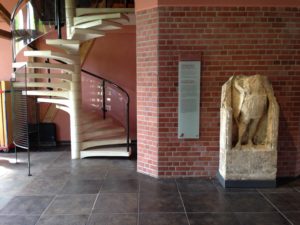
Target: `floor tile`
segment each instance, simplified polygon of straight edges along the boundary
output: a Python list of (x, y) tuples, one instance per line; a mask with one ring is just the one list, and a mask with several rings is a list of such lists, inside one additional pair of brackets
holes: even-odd
[(71, 160), (71, 156), (70, 152), (63, 152), (60, 156), (55, 159), (47, 168), (52, 169), (50, 168), (57, 167), (66, 167), (64, 168), (72, 167), (77, 165), (77, 162), (81, 161), (79, 160)]
[(260, 194), (256, 193), (226, 193), (225, 196), (229, 203), (231, 211), (234, 212), (270, 212), (275, 211), (274, 207), (265, 200)]
[(296, 189), (292, 187), (287, 186), (283, 186), (281, 187), (271, 188), (267, 188), (259, 189), (257, 190), (261, 193), (281, 193), (296, 192)]
[(40, 218), (40, 219), (36, 225), (86, 225), (88, 220), (88, 215), (57, 215), (51, 216), (47, 215)]
[(152, 224), (159, 225), (188, 225), (188, 221), (185, 213), (149, 213), (145, 214), (144, 213), (140, 214), (140, 220), (139, 225), (154, 225)]
[(98, 198), (95, 205), (93, 212), (98, 213), (137, 213), (138, 211), (138, 194), (134, 193), (101, 193)]
[(41, 215), (42, 213), (50, 203), (53, 198), (54, 197), (48, 196), (15, 196), (1, 211), (0, 209), (0, 214), (5, 215)]
[(138, 180), (105, 180), (102, 186), (101, 191), (101, 192), (114, 193), (134, 193), (138, 192)]
[(275, 193), (265, 194), (265, 195), (275, 206), (279, 208), (279, 210), (284, 211), (282, 212), (289, 211), (300, 211), (300, 193), (298, 192), (294, 192), (296, 193)]
[(237, 192), (241, 193), (239, 192), (253, 193), (257, 193), (257, 190), (254, 188), (224, 188), (217, 179), (212, 179), (212, 181), (215, 186), (219, 192), (224, 193), (230, 193), (234, 192), (233, 193)]
[(22, 177), (22, 175), (17, 176), (19, 177), (7, 178), (1, 178), (0, 192), (1, 194), (10, 195), (16, 195), (20, 194), (22, 189), (34, 179), (33, 177), (27, 177), (26, 175)]
[(140, 211), (145, 213), (148, 212), (183, 212), (184, 210), (181, 199), (179, 195), (179, 193), (172, 193), (162, 192), (156, 193), (150, 192), (152, 193), (141, 193), (140, 196), (140, 206), (139, 204)]
[(90, 214), (91, 211), (95, 200), (96, 199), (96, 195), (58, 195), (51, 204), (49, 208), (47, 209), (46, 214), (47, 215), (56, 215), (67, 214), (82, 215), (86, 215)]
[[(24, 159), (18, 158), (18, 163), (15, 163), (15, 159), (9, 161), (11, 162), (3, 165), (2, 161), (0, 161), (1, 168), (3, 166), (5, 174), (0, 174), (4, 176), (0, 176), (2, 177), (13, 177), (17, 178), (24, 177), (28, 176), (28, 165), (27, 158)], [(31, 174), (36, 175), (40, 173), (42, 171), (46, 164), (42, 164), (37, 162), (33, 162), (35, 163), (31, 163)]]
[(190, 224), (191, 225), (240, 225), (240, 224), (237, 219), (233, 213), (189, 213), (188, 216)]
[(229, 203), (224, 196), (224, 194), (216, 192), (215, 193), (211, 192), (201, 192), (195, 193), (197, 192), (193, 192), (185, 193), (187, 192), (183, 193), (182, 192), (182, 196), (185, 207), (187, 212), (226, 212), (230, 211), (230, 207)]
[(300, 211), (296, 212), (291, 212), (285, 213), (285, 217), (286, 215), (287, 217), (290, 221), (294, 223), (294, 225), (300, 225)]
[(74, 179), (76, 180), (71, 179), (65, 184), (60, 193), (63, 194), (97, 194), (99, 191), (102, 184), (102, 181), (100, 180), (80, 180)]
[(34, 178), (31, 182), (22, 189), (21, 192), (24, 195), (54, 195), (58, 193), (62, 188), (66, 181), (65, 179), (61, 178), (52, 178), (54, 179), (48, 178)]
[(212, 181), (207, 179), (193, 178), (184, 178), (182, 179), (178, 179), (176, 180), (178, 185), (179, 191), (182, 192), (202, 192), (217, 191), (217, 190), (215, 186), (212, 182)]
[(135, 168), (118, 168), (120, 169), (112, 168), (114, 169), (109, 169), (108, 173), (106, 177), (106, 179), (114, 179), (125, 180), (134, 179), (138, 179), (138, 173), (137, 173)]
[(107, 164), (108, 165), (110, 169), (118, 169), (131, 168), (135, 169), (137, 164), (136, 160), (128, 159), (110, 159)]
[(56, 152), (48, 152), (45, 151), (41, 152), (35, 152), (30, 154), (31, 160), (31, 164), (34, 170), (35, 167), (40, 168), (42, 167), (43, 168), (47, 167), (53, 163), (63, 152), (60, 151)]
[(0, 220), (0, 225), (35, 225), (39, 218), (39, 216), (26, 216), (12, 215), (14, 216), (1, 215)]
[(54, 168), (50, 168), (46, 169), (36, 176), (34, 177), (37, 177), (45, 179), (66, 179), (70, 177), (71, 173), (71, 168), (66, 168), (56, 167), (52, 167)]
[(81, 179), (88, 179), (101, 180), (105, 178), (108, 170), (103, 167), (76, 167), (72, 170), (71, 175), (71, 177)]
[(296, 189), (292, 186), (290, 181), (286, 180), (283, 180), (281, 179), (277, 181), (277, 186), (274, 188), (266, 188), (256, 189), (261, 193), (283, 193), (292, 192), (296, 192)]
[(14, 197), (12, 196), (0, 196), (0, 210)]
[(296, 179), (290, 182), (289, 185), (292, 187), (300, 188), (300, 178), (299, 178), (297, 179)]
[(93, 213), (87, 225), (137, 225), (137, 214), (107, 214)]
[(244, 225), (291, 225), (278, 213), (237, 213), (235, 214), (238, 219), (240, 223), (240, 224)]
[(148, 193), (149, 192), (173, 192), (177, 193), (178, 191), (177, 185), (175, 180), (173, 179), (162, 179), (150, 178), (148, 179), (144, 179), (140, 180), (140, 192)]

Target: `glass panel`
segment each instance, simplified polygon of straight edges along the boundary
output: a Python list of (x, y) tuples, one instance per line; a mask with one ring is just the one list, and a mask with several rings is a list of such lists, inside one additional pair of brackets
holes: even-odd
[(106, 83), (105, 87), (106, 97), (106, 104), (107, 116), (113, 117), (116, 120), (120, 123), (125, 127), (126, 127), (127, 112), (127, 103), (128, 99), (125, 93), (124, 93), (118, 88), (114, 85), (109, 83)]
[(106, 116), (113, 118), (121, 124), (126, 127), (127, 123), (127, 106), (128, 98), (125, 92), (119, 88), (115, 85), (107, 81), (105, 83), (104, 90), (103, 87), (103, 80), (100, 78), (96, 78), (85, 73), (82, 73), (82, 100), (83, 108), (88, 111), (92, 111), (100, 114), (98, 115), (103, 117), (103, 113), (102, 109), (104, 105), (103, 102), (104, 100), (103, 93), (105, 90), (105, 100)]
[(102, 89), (102, 80), (88, 75), (84, 73), (82, 73), (82, 100), (83, 108), (88, 111), (91, 111), (95, 113), (99, 113), (99, 117), (102, 112), (103, 103), (102, 98), (103, 94)]

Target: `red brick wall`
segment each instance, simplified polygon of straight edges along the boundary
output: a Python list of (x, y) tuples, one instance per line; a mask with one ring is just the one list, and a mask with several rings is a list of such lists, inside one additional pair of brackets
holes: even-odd
[[(218, 168), (219, 142), (219, 113), (221, 89), (222, 84), (232, 75), (244, 74), (248, 75), (259, 74), (266, 75), (272, 83), (280, 108), (280, 124), (278, 150), (278, 176), (294, 176), (300, 173), (297, 161), (300, 132), (299, 128), (300, 116), (300, 8), (244, 7), (161, 7), (152, 10), (139, 12), (137, 16), (138, 46), (137, 50), (138, 66), (137, 83), (138, 113), (138, 171), (157, 176), (215, 176)], [(177, 140), (177, 111), (178, 61), (181, 55), (202, 53), (201, 97), (200, 114), (201, 118), (200, 139), (195, 141)], [(150, 171), (148, 167), (152, 163), (159, 168)], [(157, 30), (158, 25), (159, 33), (152, 36), (150, 34)], [(147, 23), (155, 18), (155, 24)], [(148, 162), (153, 156), (156, 162)], [(145, 98), (149, 89), (149, 96)]]

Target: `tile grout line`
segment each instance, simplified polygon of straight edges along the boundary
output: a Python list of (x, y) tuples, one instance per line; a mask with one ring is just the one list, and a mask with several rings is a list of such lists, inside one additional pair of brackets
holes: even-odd
[(49, 204), (42, 213), (39, 218), (35, 224), (36, 225), (39, 223), (42, 217), (43, 216), (44, 216), (46, 212), (50, 207), (57, 197), (57, 193), (53, 198)]
[(284, 219), (291, 225), (294, 225), (294, 223), (288, 219), (286, 215), (274, 204), (273, 203), (272, 201), (267, 198), (264, 194), (265, 193), (263, 193), (259, 190), (256, 191), (271, 205)]
[(55, 161), (62, 156), (64, 152), (61, 152), (59, 155), (52, 160), (50, 162), (48, 166), (46, 167), (44, 167), (46, 168), (42, 170), (41, 173), (48, 169), (49, 169), (49, 167), (53, 164), (54, 164)]
[(88, 224), (93, 212), (93, 211), (95, 208), (96, 203), (100, 195), (103, 185), (103, 184), (106, 179), (107, 173), (108, 175), (108, 170), (107, 170), (103, 180), (103, 183), (102, 183), (100, 188), (96, 196), (95, 200), (93, 204), (93, 206), (90, 213), (88, 218), (87, 223)]
[(183, 206), (185, 214), (188, 224), (189, 225), (190, 225), (190, 222), (187, 214), (186, 207), (185, 207), (183, 199), (179, 189), (178, 183), (176, 178), (175, 181), (177, 189), (178, 192), (181, 200), (181, 202)]

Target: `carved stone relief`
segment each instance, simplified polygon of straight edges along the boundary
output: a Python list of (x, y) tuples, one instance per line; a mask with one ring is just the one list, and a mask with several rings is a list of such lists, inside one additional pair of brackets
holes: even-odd
[[(273, 179), (276, 177), (277, 165), (277, 141), (278, 131), (279, 109), (272, 87), (266, 77), (258, 75), (252, 76), (233, 76), (222, 86), (220, 133), (220, 164), (219, 173), (226, 179)], [(269, 158), (272, 162), (267, 162)]]

